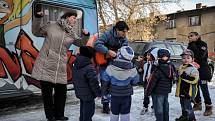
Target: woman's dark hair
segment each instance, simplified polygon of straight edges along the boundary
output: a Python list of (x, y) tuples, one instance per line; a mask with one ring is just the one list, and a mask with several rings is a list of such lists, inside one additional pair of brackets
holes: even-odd
[(69, 11), (71, 12), (66, 12), (65, 14), (61, 16), (61, 19), (65, 19), (71, 16), (73, 16), (77, 17), (77, 12), (75, 11)]
[(200, 37), (196, 40), (201, 40), (201, 38), (198, 32), (191, 32), (188, 34), (192, 34), (196, 36), (198, 36)]
[(126, 29), (129, 30), (129, 28), (126, 22), (124, 21), (118, 21), (114, 27), (114, 29), (119, 29), (117, 30), (122, 31)]

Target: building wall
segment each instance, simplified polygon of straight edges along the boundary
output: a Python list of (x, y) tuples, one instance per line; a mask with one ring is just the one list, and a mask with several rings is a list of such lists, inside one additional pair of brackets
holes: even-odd
[[(188, 41), (187, 36), (189, 32), (194, 31), (198, 32), (201, 36), (203, 41), (207, 42), (209, 50), (209, 53), (214, 53), (215, 51), (215, 16), (215, 9), (210, 10), (212, 11), (204, 11), (198, 15), (201, 15), (201, 26), (191, 26), (187, 25), (189, 24), (188, 17), (193, 14), (192, 13), (188, 14), (183, 14), (175, 13), (177, 14), (176, 19), (176, 28), (170, 29), (166, 29), (166, 24), (163, 22), (159, 23), (159, 24), (156, 28), (158, 36), (158, 39), (163, 39), (174, 38), (178, 41), (187, 43)], [(194, 14), (197, 15), (199, 14)]]

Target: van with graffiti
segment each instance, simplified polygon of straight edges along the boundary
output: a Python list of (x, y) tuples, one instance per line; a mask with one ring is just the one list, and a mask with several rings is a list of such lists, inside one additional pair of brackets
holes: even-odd
[[(34, 63), (41, 47), (43, 46), (44, 37), (40, 34), (39, 30), (39, 26), (44, 25), (48, 22), (54, 22), (58, 20), (65, 12), (72, 11), (76, 11), (78, 16), (77, 17), (77, 21), (75, 27), (77, 34), (81, 36), (81, 32), (83, 28), (87, 28), (92, 35), (98, 32), (98, 18), (97, 13), (96, 0), (0, 0), (0, 99), (4, 98), (20, 96), (32, 94), (36, 93), (40, 93), (40, 85), (39, 81), (31, 77), (32, 70), (34, 66)], [(67, 53), (68, 57), (67, 66), (67, 75), (68, 83), (72, 78), (72, 65), (75, 59), (74, 50), (74, 45)], [(43, 15), (39, 14), (42, 11)]]

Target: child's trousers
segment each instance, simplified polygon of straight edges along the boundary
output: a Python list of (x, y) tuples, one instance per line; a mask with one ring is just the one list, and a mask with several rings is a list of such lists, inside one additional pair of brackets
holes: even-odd
[(130, 116), (131, 102), (132, 98), (131, 100), (131, 96), (111, 96), (111, 112), (112, 112), (111, 116), (110, 121), (119, 121), (120, 118), (120, 121), (130, 121)]
[(187, 98), (180, 97), (180, 101), (182, 112), (182, 116), (187, 118), (189, 120), (195, 119), (195, 115), (193, 109), (192, 110), (191, 100)]

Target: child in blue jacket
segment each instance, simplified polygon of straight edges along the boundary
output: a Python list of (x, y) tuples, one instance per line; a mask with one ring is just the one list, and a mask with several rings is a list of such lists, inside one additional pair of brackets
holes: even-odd
[(104, 95), (108, 93), (108, 89), (110, 89), (111, 99), (111, 109), (112, 115), (111, 113), (110, 121), (119, 121), (119, 117), (120, 117), (120, 121), (130, 121), (130, 117), (131, 99), (132, 101), (131, 96), (133, 93), (133, 89), (132, 85), (137, 83), (139, 80), (139, 76), (137, 72), (136, 68), (132, 62), (130, 61), (132, 60), (134, 56), (134, 52), (132, 48), (128, 46), (123, 46), (118, 50), (117, 54), (117, 58), (109, 65), (105, 71), (103, 76), (101, 77), (104, 81), (104, 83), (102, 86), (102, 91), (103, 95)]

